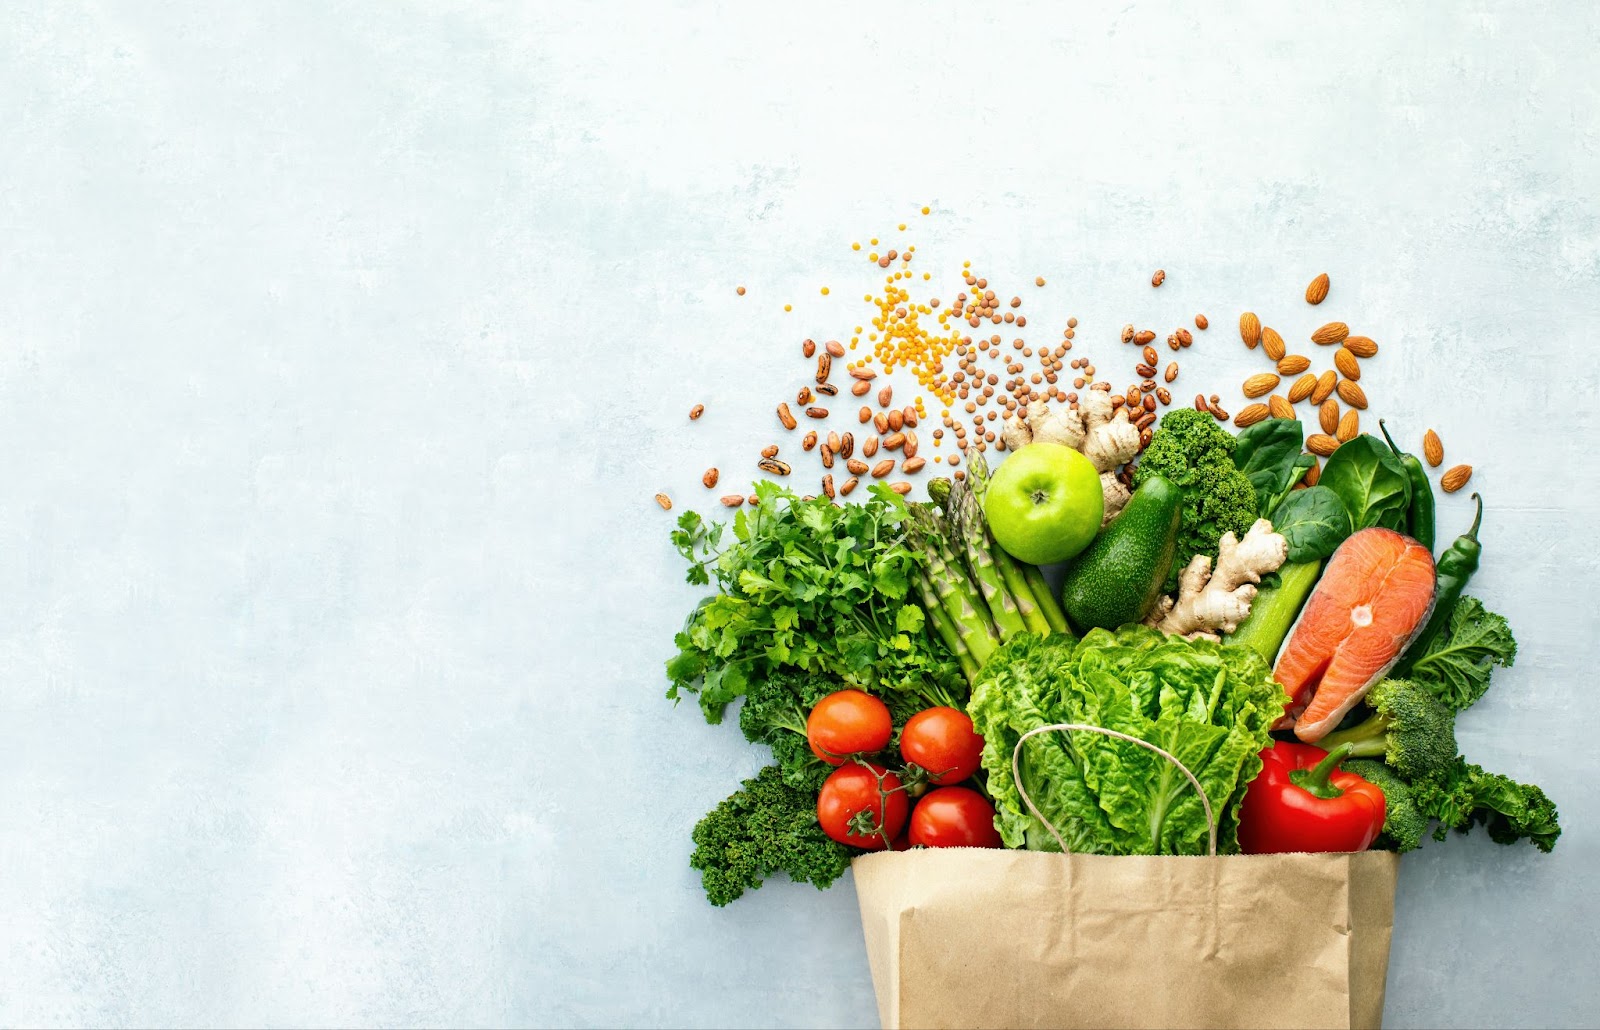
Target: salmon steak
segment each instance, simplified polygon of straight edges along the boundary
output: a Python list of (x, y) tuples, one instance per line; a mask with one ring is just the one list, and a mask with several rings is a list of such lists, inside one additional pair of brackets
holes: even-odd
[(1287, 692), (1286, 714), (1273, 728), (1293, 727), (1299, 740), (1313, 744), (1337, 727), (1341, 720), (1392, 667), (1426, 623), (1436, 600), (1435, 562), (1429, 549), (1399, 532), (1375, 527), (1355, 532), (1334, 553), (1293, 628), (1275, 664), (1274, 676)]

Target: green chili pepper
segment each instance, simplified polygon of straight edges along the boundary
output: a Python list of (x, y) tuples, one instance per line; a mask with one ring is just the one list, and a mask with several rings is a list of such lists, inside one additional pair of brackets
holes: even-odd
[(1413, 455), (1399, 450), (1388, 433), (1383, 419), (1379, 419), (1380, 430), (1391, 449), (1404, 468), (1412, 487), (1408, 523), (1411, 536), (1432, 551), (1435, 543), (1435, 499), (1427, 473), (1421, 461)]
[(1402, 658), (1395, 676), (1404, 675), (1426, 651), (1429, 645), (1446, 627), (1468, 581), (1479, 565), (1482, 548), (1477, 536), (1481, 523), (1483, 508), (1481, 496), (1475, 492), (1472, 496), (1477, 503), (1477, 514), (1468, 532), (1457, 538), (1438, 560), (1436, 567), (1436, 600), (1434, 609), (1425, 627)]

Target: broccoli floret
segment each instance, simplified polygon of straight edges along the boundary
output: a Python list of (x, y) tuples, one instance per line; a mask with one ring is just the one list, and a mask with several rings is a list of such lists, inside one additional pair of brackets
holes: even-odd
[(1232, 458), (1236, 438), (1221, 428), (1210, 414), (1187, 408), (1170, 411), (1162, 419), (1134, 471), (1135, 488), (1153, 475), (1161, 475), (1179, 486), (1184, 496), (1176, 556), (1164, 590), (1174, 590), (1180, 572), (1196, 554), (1216, 555), (1221, 535), (1231, 531), (1241, 538), (1257, 518), (1257, 498), (1248, 477), (1234, 466)]
[(807, 744), (806, 725), (809, 711), (826, 695), (840, 688), (837, 682), (812, 674), (784, 671), (750, 681), (739, 715), (739, 725), (747, 741), (769, 745), (786, 783), (793, 787), (817, 791), (832, 769), (815, 756)]
[(702, 884), (709, 901), (716, 906), (729, 904), (748, 890), (759, 888), (767, 877), (781, 870), (797, 882), (809, 882), (824, 890), (847, 869), (852, 851), (826, 836), (817, 821), (815, 792), (787, 785), (778, 766), (773, 765), (743, 783), (739, 791), (721, 803), (698, 823), (691, 836), (696, 846), (690, 860), (691, 867), (702, 872)]
[(1379, 849), (1404, 852), (1417, 849), (1432, 820), (1417, 807), (1410, 786), (1391, 769), (1379, 761), (1363, 759), (1350, 759), (1342, 763), (1342, 767), (1379, 787), (1385, 795), (1385, 820), (1380, 837), (1373, 846)]
[(1442, 775), (1412, 783), (1412, 796), (1419, 809), (1441, 822), (1434, 834), (1435, 840), (1443, 840), (1449, 827), (1466, 834), (1475, 825), (1484, 825), (1495, 843), (1510, 844), (1526, 838), (1543, 852), (1551, 852), (1561, 832), (1556, 806), (1538, 786), (1519, 783), (1503, 775), (1488, 773), (1478, 766), (1458, 757), (1449, 770)]
[(1329, 750), (1347, 742), (1353, 744), (1352, 756), (1381, 758), (1407, 781), (1447, 773), (1455, 762), (1458, 752), (1454, 730), (1455, 714), (1425, 688), (1408, 679), (1383, 680), (1370, 690), (1365, 701), (1376, 713), (1356, 726), (1327, 735), (1318, 744)]

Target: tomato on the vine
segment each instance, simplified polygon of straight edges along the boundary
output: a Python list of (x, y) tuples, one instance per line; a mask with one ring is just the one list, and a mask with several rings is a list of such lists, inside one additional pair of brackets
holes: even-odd
[(820, 791), (817, 804), (818, 820), (825, 833), (839, 843), (869, 850), (881, 850), (902, 832), (907, 820), (908, 802), (899, 777), (882, 766), (849, 762), (830, 774)]
[(816, 703), (807, 720), (807, 741), (813, 753), (829, 765), (840, 766), (854, 753), (869, 754), (884, 750), (892, 735), (892, 721), (890, 713), (883, 701), (859, 690), (847, 689), (830, 694)]
[(955, 784), (970, 777), (979, 768), (984, 742), (983, 737), (974, 731), (972, 720), (964, 712), (948, 707), (934, 707), (917, 713), (908, 719), (901, 732), (900, 749), (905, 760), (923, 768), (930, 774), (930, 783), (941, 786)]
[(931, 847), (968, 847), (997, 848), (1002, 846), (1002, 840), (994, 825), (995, 809), (989, 801), (976, 791), (965, 787), (941, 787), (930, 792), (920, 800), (910, 817), (908, 836), (910, 844)]

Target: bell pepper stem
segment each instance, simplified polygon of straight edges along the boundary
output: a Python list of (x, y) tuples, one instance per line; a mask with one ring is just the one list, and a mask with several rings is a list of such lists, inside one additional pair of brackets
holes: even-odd
[(1344, 791), (1330, 782), (1330, 777), (1342, 761), (1350, 755), (1356, 745), (1347, 742), (1330, 751), (1314, 768), (1293, 770), (1289, 775), (1291, 783), (1320, 799), (1329, 799), (1343, 797)]

